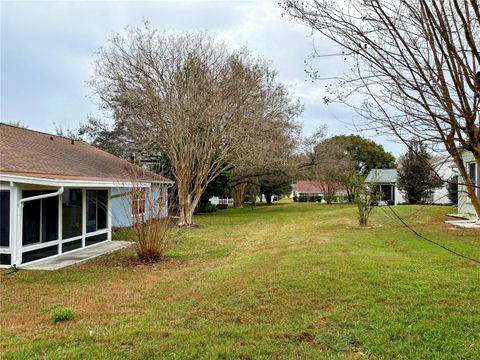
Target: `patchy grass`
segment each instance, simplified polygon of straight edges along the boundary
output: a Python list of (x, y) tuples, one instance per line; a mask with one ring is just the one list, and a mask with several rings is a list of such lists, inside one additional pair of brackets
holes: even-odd
[[(0, 357), (11, 359), (67, 358), (72, 359), (119, 359), (274, 358), (377, 359), (381, 358), (428, 359), (480, 359), (480, 266), (455, 256), (418, 238), (395, 221), (384, 208), (376, 208), (371, 219), (372, 229), (357, 229), (355, 207), (347, 205), (325, 205), (305, 203), (291, 203), (236, 210), (232, 209), (195, 217), (201, 228), (185, 229), (183, 235), (166, 254), (169, 260), (152, 265), (126, 266), (125, 260), (133, 255), (133, 249), (125, 249), (77, 266), (51, 272), (21, 270), (8, 276), (6, 270), (1, 273)], [(399, 206), (394, 209), (422, 234), (469, 256), (480, 258), (480, 231), (453, 229), (443, 223), (444, 214), (455, 211), (448, 207), (421, 207)], [(75, 319), (53, 325), (49, 317), (52, 306), (75, 307)], [(117, 238), (130, 238), (134, 235), (127, 230), (116, 234)]]

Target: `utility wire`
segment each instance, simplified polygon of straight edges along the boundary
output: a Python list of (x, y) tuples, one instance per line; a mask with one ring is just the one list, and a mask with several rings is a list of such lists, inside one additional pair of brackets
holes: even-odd
[[(392, 212), (396, 219), (398, 219), (404, 226), (418, 237), (435, 245), (455, 255), (463, 258), (478, 264), (480, 264), (480, 260), (473, 258), (458, 252), (447, 247), (435, 241), (428, 238), (421, 234), (417, 231), (410, 225), (405, 222), (391, 207), (390, 205), (387, 205), (388, 209)], [(384, 212), (388, 215), (389, 215), (383, 208), (383, 206), (380, 206)]]

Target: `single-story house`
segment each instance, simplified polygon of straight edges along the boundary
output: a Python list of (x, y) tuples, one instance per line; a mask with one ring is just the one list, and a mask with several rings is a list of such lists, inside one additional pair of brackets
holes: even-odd
[(383, 195), (381, 201), (386, 202), (392, 202), (396, 205), (402, 203), (406, 201), (401, 191), (398, 189), (397, 184), (398, 173), (396, 169), (372, 169), (365, 179), (365, 183), (369, 184), (371, 186), (375, 186), (378, 191)]
[[(296, 184), (292, 184), (292, 196), (295, 197), (308, 196), (306, 197), (316, 196), (320, 196), (324, 198), (327, 191), (328, 193), (326, 184), (319, 182), (303, 180), (298, 180)], [(347, 190), (342, 185), (337, 185), (334, 190), (336, 196), (347, 196)]]
[[(473, 218), (480, 216), (476, 213), (471, 200), (468, 194), (462, 177), (459, 175), (458, 190), (458, 213), (466, 217)], [(468, 172), (471, 179), (476, 186), (477, 196), (480, 197), (480, 167), (478, 163), (476, 163), (475, 159), (472, 153), (468, 151), (463, 151), (462, 156), (463, 162)]]
[(133, 211), (144, 211), (146, 217), (150, 216), (145, 208), (145, 199), (137, 195), (133, 202), (127, 198), (133, 193), (148, 196), (156, 196), (158, 209), (165, 215), (168, 207), (166, 192), (171, 181), (114, 156), (84, 142), (4, 124), (0, 124), (0, 267), (18, 266), (78, 250), (112, 240), (112, 226), (132, 225)]

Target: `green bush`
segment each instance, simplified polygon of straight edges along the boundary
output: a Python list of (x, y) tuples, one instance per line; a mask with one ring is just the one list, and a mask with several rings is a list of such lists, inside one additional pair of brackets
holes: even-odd
[(307, 196), (306, 196), (303, 195), (299, 197), (299, 202), (307, 202)]
[(395, 201), (393, 200), (387, 200), (387, 204), (390, 206), (391, 206), (395, 205)]
[(216, 212), (218, 208), (217, 209), (217, 205), (214, 205), (209, 202), (205, 205), (204, 206), (200, 205), (196, 208), (195, 213), (199, 214), (204, 213), (209, 213)]
[(317, 196), (316, 199), (317, 202), (321, 203), (323, 198), (321, 197), (323, 196)]
[(216, 206), (218, 210), (223, 210), (228, 208), (228, 204), (217, 204)]
[(316, 197), (313, 195), (312, 195), (308, 197), (308, 202), (315, 202), (316, 201)]
[(74, 311), (72, 308), (64, 307), (57, 307), (52, 313), (51, 317), (51, 321), (54, 323), (62, 322), (72, 320), (74, 316)]
[(294, 202), (298, 202), (298, 197), (297, 196), (293, 196), (293, 200)]

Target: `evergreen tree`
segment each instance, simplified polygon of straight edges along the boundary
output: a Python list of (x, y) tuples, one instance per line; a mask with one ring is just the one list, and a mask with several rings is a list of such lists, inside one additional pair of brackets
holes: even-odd
[(400, 159), (400, 166), (398, 172), (398, 179), (397, 184), (399, 189), (405, 193), (407, 199), (410, 204), (416, 204), (425, 203), (435, 188), (441, 187), (443, 183), (430, 165), (432, 157), (428, 152), (425, 145), (418, 141), (411, 141), (408, 152)]
[(459, 176), (455, 175), (450, 178), (448, 183), (447, 184), (448, 197), (450, 201), (454, 204), (458, 204), (458, 177)]

